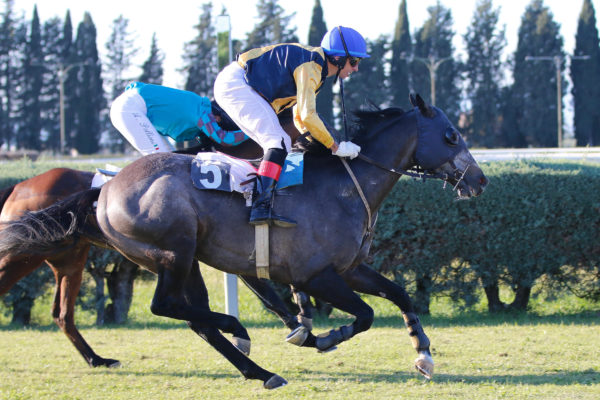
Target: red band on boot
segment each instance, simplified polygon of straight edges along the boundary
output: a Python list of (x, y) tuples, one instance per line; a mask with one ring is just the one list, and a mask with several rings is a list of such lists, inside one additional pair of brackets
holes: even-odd
[(278, 180), (281, 173), (282, 168), (283, 167), (273, 162), (263, 160), (260, 165), (258, 171), (258, 175), (265, 176), (273, 179)]

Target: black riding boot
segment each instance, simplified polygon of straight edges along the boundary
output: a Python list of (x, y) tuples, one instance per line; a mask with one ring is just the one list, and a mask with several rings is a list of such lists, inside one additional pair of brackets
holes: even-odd
[(253, 203), (249, 221), (251, 225), (274, 224), (281, 227), (294, 227), (297, 223), (290, 219), (274, 214), (272, 208), (275, 189), (278, 180), (288, 152), (282, 148), (272, 148), (267, 150), (259, 169), (257, 177), (257, 187), (258, 195)]
[(266, 176), (258, 175), (257, 178), (257, 185), (258, 195), (252, 206), (249, 223), (252, 225), (274, 224), (280, 227), (292, 227), (296, 226), (296, 222), (290, 219), (274, 214), (272, 208), (273, 201), (277, 180)]

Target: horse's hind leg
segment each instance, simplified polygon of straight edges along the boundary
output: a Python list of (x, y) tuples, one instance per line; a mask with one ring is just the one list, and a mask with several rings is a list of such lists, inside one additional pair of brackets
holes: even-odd
[(321, 351), (328, 351), (334, 348), (338, 344), (350, 338), (359, 333), (369, 329), (373, 321), (373, 310), (363, 301), (360, 298), (331, 267), (327, 267), (306, 282), (296, 285), (297, 288), (313, 296), (329, 303), (334, 307), (355, 316), (355, 321), (351, 324), (332, 330), (327, 334), (316, 337), (315, 345)]
[(121, 363), (117, 360), (104, 358), (97, 355), (87, 343), (78, 330), (75, 325), (74, 318), (74, 311), (76, 299), (80, 289), (85, 262), (90, 246), (84, 245), (69, 250), (68, 255), (63, 255), (47, 261), (54, 273), (56, 281), (56, 288), (52, 311), (54, 321), (70, 340), (88, 364), (92, 367), (104, 366), (107, 367), (119, 367)]
[(415, 361), (415, 366), (419, 372), (423, 374), (426, 378), (430, 379), (433, 374), (433, 361), (430, 351), (430, 342), (421, 325), (418, 317), (414, 310), (412, 301), (403, 287), (387, 279), (377, 272), (373, 270), (365, 264), (361, 264), (353, 270), (344, 272), (341, 276), (352, 289), (359, 292), (384, 298), (389, 300), (400, 308), (406, 326), (414, 348), (419, 353), (419, 357)]
[(291, 330), (296, 329), (300, 324), (294, 315), (290, 313), (288, 309), (279, 296), (269, 284), (265, 281), (252, 276), (245, 276), (239, 275), (239, 277), (246, 285), (261, 301), (266, 308), (278, 316), (285, 325)]
[[(193, 320), (187, 322), (189, 327), (220, 353), (229, 361), (248, 379), (261, 379), (265, 388), (271, 389), (285, 385), (287, 382), (279, 376), (263, 369), (243, 354), (244, 349), (240, 349), (239, 346), (243, 345), (243, 341), (238, 343), (238, 348), (234, 347), (215, 327), (206, 327), (206, 325)], [(209, 301), (208, 294), (196, 260), (194, 265), (186, 282), (185, 289), (185, 298), (190, 305), (209, 309)], [(249, 353), (251, 341), (247, 340), (247, 353)]]
[[(310, 310), (306, 311), (307, 303), (309, 298), (306, 294), (296, 291), (292, 286), (292, 291), (297, 302), (300, 308), (300, 313), (297, 317), (290, 313), (286, 306), (274, 289), (265, 281), (251, 276), (245, 276), (239, 275), (240, 278), (253, 293), (260, 299), (264, 306), (279, 317), (282, 321), (292, 332), (286, 338), (287, 342), (300, 346), (314, 347), (314, 341), (307, 341), (310, 335), (310, 331), (312, 328), (312, 319), (307, 320)], [(304, 324), (310, 322), (309, 325)]]

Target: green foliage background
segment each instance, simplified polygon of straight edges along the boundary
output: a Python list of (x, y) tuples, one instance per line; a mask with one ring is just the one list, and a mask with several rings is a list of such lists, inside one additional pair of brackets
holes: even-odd
[(482, 287), (503, 284), (516, 291), (542, 283), (546, 289), (567, 289), (596, 301), (600, 299), (600, 246), (598, 234), (600, 226), (600, 164), (590, 162), (521, 161), (484, 164), (483, 168), (491, 183), (482, 196), (466, 201), (454, 201), (452, 189), (441, 190), (439, 182), (429, 181), (424, 183), (402, 178), (386, 200), (379, 216), (374, 243), (371, 250), (375, 267), (382, 272), (392, 274), (396, 280), (407, 285), (415, 294), (417, 282), (427, 282), (418, 301), (429, 301), (429, 295), (447, 295), (466, 307), (477, 302), (476, 294)]

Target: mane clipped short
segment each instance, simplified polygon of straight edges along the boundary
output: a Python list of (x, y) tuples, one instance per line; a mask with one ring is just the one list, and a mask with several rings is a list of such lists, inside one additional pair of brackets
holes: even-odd
[(369, 141), (369, 135), (366, 135), (366, 132), (376, 132), (377, 130), (372, 128), (384, 122), (389, 122), (404, 115), (406, 113), (403, 109), (396, 107), (391, 107), (384, 109), (376, 107), (375, 109), (367, 110), (356, 110), (352, 113), (355, 117), (352, 129), (352, 137), (355, 142), (360, 145), (362, 143)]

